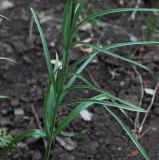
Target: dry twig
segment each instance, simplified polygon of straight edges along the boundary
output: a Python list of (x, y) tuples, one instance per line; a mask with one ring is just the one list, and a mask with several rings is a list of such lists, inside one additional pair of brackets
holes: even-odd
[[(135, 21), (136, 16), (137, 12), (137, 10), (136, 10), (132, 12), (131, 15), (128, 20), (131, 21)], [(135, 8), (139, 8), (141, 4), (142, 0), (137, 0), (137, 2)]]
[[(134, 125), (134, 122), (131, 118), (127, 113), (125, 110), (121, 109), (119, 109), (122, 114), (128, 119), (130, 123)], [(91, 79), (91, 80), (97, 87), (102, 88), (100, 86), (93, 76), (90, 71), (86, 70), (88, 74)]]
[(147, 110), (147, 112), (146, 112), (142, 122), (139, 129), (139, 135), (141, 133), (146, 120), (147, 120), (148, 115), (154, 103), (154, 102), (158, 88), (159, 88), (159, 79), (157, 83), (157, 84), (154, 90), (153, 96), (152, 97), (151, 102)]
[[(140, 83), (141, 89), (141, 93), (140, 100), (138, 105), (140, 106), (138, 107), (141, 107), (144, 96), (144, 89), (143, 80), (141, 75), (135, 66), (133, 66), (133, 68), (138, 77)], [(137, 112), (135, 120), (135, 122), (134, 129), (136, 133), (137, 129), (139, 129), (139, 127), (140, 123), (139, 125), (140, 114), (141, 113)]]
[[(34, 105), (31, 105), (31, 109), (33, 114), (35, 118), (35, 120), (37, 124), (39, 129), (42, 130), (43, 130), (41, 123), (39, 119), (39, 117), (37, 113), (36, 112)], [(43, 142), (46, 149), (47, 144), (46, 140), (43, 138)]]

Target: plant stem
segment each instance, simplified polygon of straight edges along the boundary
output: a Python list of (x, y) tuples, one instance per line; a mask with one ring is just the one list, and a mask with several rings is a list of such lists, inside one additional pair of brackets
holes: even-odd
[(47, 145), (47, 147), (45, 153), (44, 160), (49, 160), (51, 149), (52, 144), (52, 140), (49, 139)]

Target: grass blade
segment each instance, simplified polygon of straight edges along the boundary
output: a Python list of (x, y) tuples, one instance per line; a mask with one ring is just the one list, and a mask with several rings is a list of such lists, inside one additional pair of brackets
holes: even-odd
[(9, 97), (7, 96), (0, 95), (0, 99), (9, 99)]
[(78, 24), (77, 25), (75, 30), (84, 23), (92, 20), (98, 17), (114, 13), (128, 12), (133, 11), (148, 12), (159, 12), (159, 9), (155, 8), (117, 8), (113, 9), (109, 9), (95, 12), (95, 13), (89, 16), (88, 16), (85, 18)]
[(122, 121), (118, 116), (109, 109), (107, 108), (109, 107), (105, 107), (104, 105), (104, 107), (117, 121), (125, 131), (128, 135), (132, 141), (138, 149), (143, 157), (147, 160), (151, 160), (150, 159), (146, 152), (143, 148), (139, 143), (137, 139), (135, 137), (131, 131)]
[[(72, 31), (74, 27), (72, 23), (74, 23), (75, 6), (75, 2), (72, 0), (67, 0), (67, 2), (65, 6), (64, 11), (62, 27), (62, 39), (64, 47), (63, 51), (62, 66), (62, 70), (63, 74), (65, 74), (68, 68), (68, 64), (69, 60), (70, 50), (72, 43)], [(63, 79), (62, 77), (61, 79)]]
[[(136, 45), (146, 45), (155, 44), (159, 44), (159, 42), (155, 41), (140, 41), (136, 42), (129, 42), (117, 43), (104, 46), (103, 49), (107, 50), (116, 48), (129, 46)], [(75, 62), (74, 63), (71, 67), (70, 70), (72, 70), (79, 64), (83, 61), (92, 56), (92, 60), (97, 54), (98, 53), (100, 52), (98, 51), (94, 51), (92, 52), (87, 54), (81, 57)]]
[(116, 58), (123, 61), (130, 63), (137, 66), (149, 71), (149, 69), (145, 66), (141, 64), (136, 61), (131, 60), (116, 54), (115, 54), (112, 52), (103, 48), (97, 46), (89, 43), (83, 42), (79, 41), (81, 42), (76, 42), (76, 44), (80, 44), (84, 46), (92, 48), (100, 52), (105, 53), (105, 54), (114, 58)]
[(66, 88), (68, 88), (74, 83), (78, 76), (77, 75), (79, 75), (86, 67), (91, 61), (94, 57), (95, 57), (96, 53), (91, 55), (90, 56), (82, 65), (76, 72), (76, 75), (73, 76), (69, 81), (65, 87)]
[(75, 19), (76, 21), (81, 12), (84, 7), (84, 6), (87, 2), (87, 0), (81, 0), (77, 6), (75, 12)]
[(54, 71), (53, 72), (55, 81), (56, 81), (58, 73), (59, 65), (59, 58), (57, 52), (56, 55), (56, 59), (54, 67)]
[(109, 49), (107, 50), (121, 47), (123, 47), (135, 45), (148, 45), (159, 44), (159, 42), (157, 41), (139, 41), (135, 42), (129, 42), (117, 43), (108, 45), (103, 48), (105, 49)]
[[(71, 71), (78, 65), (83, 61), (86, 60), (76, 72), (76, 74), (80, 74), (86, 67), (91, 61), (100, 51), (94, 51), (92, 52), (87, 54), (78, 59), (71, 67), (69, 70), (71, 70)], [(107, 49), (107, 50), (116, 48), (121, 47), (123, 47), (135, 45), (143, 45), (154, 44), (158, 44), (159, 42), (155, 41), (140, 41), (136, 42), (130, 42), (118, 43), (104, 46), (103, 49)], [(69, 81), (67, 85), (67, 87), (70, 87), (74, 82), (77, 78), (77, 77), (75, 74)], [(149, 70), (146, 66), (144, 66), (148, 69), (146, 70)]]
[[(77, 74), (72, 74), (75, 75), (76, 75), (78, 79), (79, 78), (82, 82), (83, 80), (84, 84), (86, 84), (88, 88), (100, 93), (105, 95), (106, 96), (110, 98), (113, 98), (114, 100), (118, 100), (117, 101), (122, 103), (131, 107), (140, 108), (140, 107), (130, 103), (115, 96), (111, 94), (110, 93), (103, 90), (89, 82), (89, 81), (82, 76)], [(67, 89), (66, 87), (65, 89)]]
[(99, 100), (85, 99), (80, 99), (78, 100), (74, 100), (67, 102), (63, 102), (65, 103), (61, 104), (61, 106), (74, 105), (80, 103), (84, 103), (86, 102), (95, 104), (99, 104), (108, 106), (122, 109), (132, 111), (138, 112), (142, 112), (144, 113), (147, 111), (139, 107), (130, 106), (122, 105), (117, 103), (106, 101)]
[(41, 138), (46, 136), (46, 134), (42, 131), (38, 129), (30, 129), (32, 130), (25, 131), (19, 134), (14, 138), (13, 139), (10, 144), (10, 145), (14, 145), (18, 143), (18, 142), (23, 140), (23, 139), (31, 136), (37, 138)]
[(51, 83), (50, 82), (47, 88), (47, 90), (44, 97), (44, 104), (43, 109), (44, 107), (43, 116), (44, 126), (47, 137), (51, 138), (52, 133), (52, 129), (53, 125), (52, 126), (53, 116), (52, 118), (54, 111), (54, 103), (53, 105), (54, 101), (54, 92), (53, 87)]
[(5, 60), (16, 63), (17, 62), (13, 59), (12, 58), (0, 57), (0, 60)]
[(8, 146), (8, 144), (12, 141), (12, 137), (7, 136), (3, 136), (1, 137), (0, 135), (0, 147), (4, 147)]
[(0, 15), (0, 19), (1, 18), (8, 20), (10, 19), (2, 15)]
[[(70, 69), (71, 71), (79, 64), (83, 61), (86, 60), (76, 72), (78, 74), (80, 74), (86, 67), (91, 61), (100, 51), (94, 51), (90, 53), (85, 55), (80, 58), (72, 65)], [(141, 41), (139, 42), (129, 42), (119, 43), (108, 45), (103, 47), (103, 49), (109, 49), (107, 50), (115, 48), (128, 46), (135, 45), (143, 45), (154, 44), (158, 44), (159, 42), (153, 41)], [(76, 80), (77, 76), (73, 76), (69, 81), (67, 85), (67, 87), (71, 86), (74, 82)], [(149, 70), (146, 66), (144, 66), (148, 69), (146, 70)]]
[(53, 72), (52, 74), (53, 69), (51, 64), (51, 60), (47, 44), (46, 39), (41, 27), (37, 16), (36, 15), (35, 11), (31, 8), (31, 11), (33, 15), (35, 21), (40, 34), (41, 39), (44, 51), (44, 55), (46, 60), (48, 70), (50, 78), (52, 84), (55, 84), (55, 81), (53, 77)]
[(6, 148), (4, 148), (4, 150), (3, 155), (1, 159), (4, 160), (6, 160), (7, 155), (10, 150), (11, 149), (19, 142), (23, 140), (25, 138), (32, 136), (36, 138), (38, 138), (45, 137), (46, 135), (43, 131), (36, 129), (30, 129), (32, 130), (25, 131), (19, 134), (14, 138), (13, 138)]
[[(54, 133), (54, 137), (58, 136), (61, 132), (62, 131), (76, 118), (81, 111), (87, 108), (93, 104), (93, 102), (86, 102), (84, 103), (83, 103), (78, 106), (69, 113), (63, 120), (59, 125), (55, 131)], [(105, 95), (101, 94), (97, 96), (91, 98), (93, 101), (93, 99), (96, 100), (100, 100), (107, 99), (107, 97)]]
[(62, 28), (62, 32), (63, 40), (64, 48), (67, 48), (68, 46), (69, 41), (71, 34), (70, 36), (71, 26), (71, 21), (74, 21), (70, 18), (72, 18), (72, 14), (73, 0), (67, 0), (67, 1), (64, 11), (63, 19)]

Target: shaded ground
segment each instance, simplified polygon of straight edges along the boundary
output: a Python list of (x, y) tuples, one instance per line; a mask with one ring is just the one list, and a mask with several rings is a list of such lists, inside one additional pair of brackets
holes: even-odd
[[(43, 96), (48, 80), (47, 70), (43, 56), (43, 52), (39, 35), (34, 27), (33, 35), (30, 29), (31, 17), (29, 6), (31, 6), (39, 12), (40, 19), (48, 40), (51, 54), (54, 59), (55, 50), (60, 54), (62, 49), (60, 42), (60, 30), (63, 7), (63, 1), (49, 0), (44, 1), (36, 0), (32, 1), (24, 0), (23, 1), (13, 0), (14, 6), (9, 9), (2, 10), (1, 13), (6, 15), (12, 20), (5, 26), (9, 27), (5, 31), (0, 33), (0, 54), (6, 56), (15, 58), (18, 64), (7, 63), (1, 62), (0, 75), (0, 93), (12, 97), (10, 101), (5, 101), (1, 102), (0, 117), (0, 127), (4, 127), (8, 129), (9, 133), (14, 135), (28, 128), (38, 128), (31, 107), (33, 105), (42, 121), (42, 106)], [(79, 131), (87, 128), (87, 133), (72, 139), (78, 147), (71, 151), (65, 150), (56, 140), (54, 151), (51, 156), (56, 160), (140, 160), (142, 159), (137, 152), (134, 146), (129, 140), (123, 131), (114, 119), (99, 106), (92, 107), (88, 110), (93, 113), (93, 118), (91, 122), (83, 121), (79, 116), (70, 126), (67, 131)], [(127, 14), (120, 14), (110, 15), (101, 19), (100, 21), (94, 21), (89, 28), (81, 29), (75, 37), (83, 39), (92, 37), (94, 43), (101, 44), (129, 41), (136, 39), (141, 40), (155, 39), (158, 32), (155, 26), (152, 32), (148, 33), (146, 28), (148, 24), (145, 19), (150, 16), (154, 18), (157, 26), (157, 16), (145, 14), (137, 14), (137, 20), (133, 23), (129, 22), (128, 19), (131, 13)], [(109, 91), (113, 94), (131, 102), (135, 104), (139, 103), (141, 89), (139, 79), (132, 66), (104, 56), (98, 56), (88, 67), (84, 73), (88, 79), (95, 81), (103, 88)], [(131, 47), (113, 50), (115, 53), (127, 56), (134, 52), (133, 58), (139, 60), (150, 68), (153, 72), (153, 74), (137, 69), (143, 78), (144, 86), (150, 88), (155, 88), (157, 81), (159, 66), (159, 50), (158, 46), (152, 46), (146, 47), (142, 46), (142, 48), (136, 47)], [(158, 97), (159, 93), (157, 93), (155, 102), (144, 127), (143, 132), (149, 128), (149, 131), (139, 140), (150, 155), (152, 160), (159, 160), (159, 146), (158, 142), (159, 134), (159, 101)], [(29, 138), (19, 144), (19, 148), (11, 153), (8, 160), (26, 160), (30, 159), (37, 160), (41, 160), (44, 153), (43, 140), (37, 140)], [(99, 9), (121, 7), (135, 7), (135, 3), (125, 3), (121, 6), (118, 1), (110, 2), (112, 1), (103, 2), (99, 0), (90, 3), (87, 7), (89, 12)], [(72, 53), (71, 62), (85, 53), (76, 50)], [(146, 94), (143, 100), (143, 106), (148, 107), (152, 97)], [(15, 109), (22, 109), (25, 115), (19, 116), (15, 114)], [(133, 130), (133, 125), (118, 111), (117, 111), (129, 126)], [(83, 96), (90, 96), (93, 94), (86, 91), (82, 91)], [(70, 94), (70, 98), (78, 97), (81, 93), (77, 92), (76, 94)], [(60, 120), (68, 111), (62, 111), (59, 116)], [(135, 113), (129, 113), (130, 117), (134, 119)], [(151, 5), (146, 3), (148, 8)]]

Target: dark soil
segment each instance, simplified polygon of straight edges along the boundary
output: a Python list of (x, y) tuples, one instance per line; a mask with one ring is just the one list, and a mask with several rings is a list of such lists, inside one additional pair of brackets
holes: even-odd
[[(3, 32), (0, 32), (0, 54), (9, 57), (15, 58), (17, 63), (3, 62), (0, 63), (0, 94), (7, 95), (12, 98), (8, 101), (1, 101), (0, 108), (0, 128), (7, 128), (9, 133), (13, 135), (30, 128), (38, 128), (31, 106), (34, 106), (39, 117), (42, 121), (42, 113), (43, 97), (48, 81), (47, 69), (43, 55), (43, 51), (39, 35), (35, 26), (32, 33), (30, 29), (31, 17), (29, 6), (31, 6), (38, 12), (42, 22), (42, 26), (45, 31), (52, 59), (55, 57), (55, 50), (60, 54), (62, 50), (60, 29), (63, 9), (65, 1), (49, 0), (11, 0), (15, 4), (12, 8), (1, 10), (1, 14), (5, 15), (10, 18), (10, 22), (7, 22), (2, 28)], [(67, 131), (74, 131), (78, 132), (84, 129), (88, 131), (84, 134), (71, 139), (78, 145), (74, 150), (69, 151), (65, 149), (55, 140), (54, 148), (51, 159), (58, 160), (141, 160), (142, 158), (131, 141), (129, 139), (118, 123), (100, 106), (93, 106), (88, 110), (93, 114), (93, 118), (91, 122), (83, 121), (80, 116), (71, 124)], [(132, 66), (117, 60), (101, 55), (94, 60), (83, 73), (87, 78), (97, 83), (104, 89), (119, 97), (136, 104), (139, 102), (141, 94), (141, 88), (139, 79)], [(156, 26), (158, 17), (153, 14), (137, 14), (135, 22), (129, 22), (128, 19), (131, 13), (125, 13), (106, 16), (98, 21), (92, 22), (92, 27), (87, 30), (80, 30), (75, 37), (83, 39), (91, 37), (94, 43), (101, 44), (130, 41), (135, 38), (139, 40), (143, 40), (154, 39), (158, 32), (158, 28), (154, 27), (153, 32), (148, 34), (146, 27), (147, 27), (146, 17), (150, 17), (155, 20)], [(159, 48), (156, 44), (152, 46), (142, 46), (126, 47), (114, 50), (115, 53), (127, 56), (134, 52), (133, 58), (140, 61), (151, 69), (154, 73), (149, 73), (143, 70), (137, 69), (143, 78), (144, 86), (150, 88), (154, 89), (157, 83), (159, 67)], [(145, 124), (143, 130), (143, 134), (148, 128), (148, 131), (140, 138), (140, 142), (144, 147), (150, 156), (152, 160), (159, 160), (159, 97), (159, 92), (157, 92), (156, 98), (151, 111)], [(44, 152), (43, 141), (40, 139), (28, 138), (18, 144), (19, 147), (11, 152), (8, 159), (11, 160), (42, 160)], [(88, 12), (92, 12), (99, 9), (121, 7), (135, 7), (134, 1), (127, 1), (122, 5), (117, 1), (108, 0), (103, 2), (101, 0), (95, 1), (91, 0), (87, 7)], [(69, 98), (75, 98), (82, 95), (89, 97), (94, 94), (85, 90), (71, 94), (70, 93)], [(133, 130), (134, 126), (129, 121), (120, 111), (115, 110), (129, 127)], [(71, 56), (71, 64), (78, 57), (86, 53), (75, 50)], [(145, 94), (143, 101), (143, 106), (148, 107), (151, 100), (151, 96)], [(149, 3), (147, 0), (142, 6), (148, 7), (159, 6), (158, 4)], [(20, 116), (15, 114), (15, 110), (20, 108), (25, 113)], [(59, 120), (68, 112), (62, 110), (59, 115)], [(135, 113), (128, 113), (133, 120), (135, 119)], [(44, 17), (49, 19), (44, 22)]]

